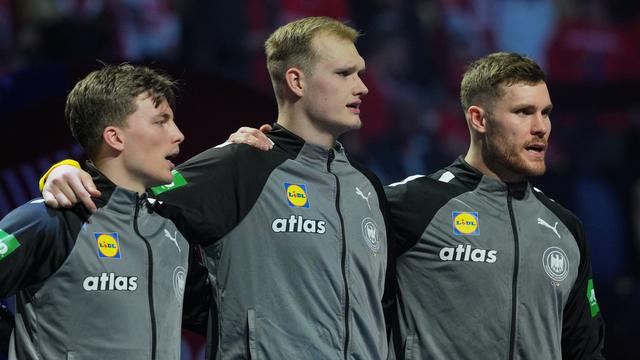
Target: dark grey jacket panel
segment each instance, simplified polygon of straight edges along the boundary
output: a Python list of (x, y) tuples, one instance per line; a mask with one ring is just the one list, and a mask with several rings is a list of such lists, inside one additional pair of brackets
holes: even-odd
[[(17, 308), (15, 334), (11, 352), (18, 359), (153, 359), (180, 359), (182, 299), (188, 262), (189, 246), (173, 223), (154, 213), (148, 201), (132, 192), (114, 186), (104, 178), (94, 179), (103, 193), (103, 198), (97, 199), (98, 211), (87, 219), (83, 213), (47, 209), (41, 200), (24, 205), (0, 222), (0, 227), (13, 233), (24, 248), (24, 254), (17, 251), (9, 256), (28, 265), (21, 269), (22, 275), (6, 274), (17, 289)], [(36, 263), (23, 257), (30, 254), (37, 256), (43, 251), (60, 252), (60, 262), (43, 261)], [(42, 281), (32, 274), (49, 274)], [(100, 187), (107, 182), (110, 186)]]
[(223, 359), (383, 359), (388, 355), (382, 306), (387, 260), (387, 235), (378, 192), (374, 189), (373, 180), (351, 166), (340, 144), (330, 151), (311, 145), (277, 125), (269, 135), (277, 145), (272, 151), (265, 152), (242, 145), (230, 145), (208, 150), (178, 168), (186, 183), (158, 196), (166, 203), (184, 207), (183, 217), (189, 234), (204, 245), (214, 292), (218, 326), (216, 358)]
[(602, 323), (600, 315), (590, 315), (588, 305), (580, 316), (570, 321), (583, 323), (580, 331), (594, 333), (594, 343), (564, 342), (569, 327), (564, 312), (575, 303), (588, 304), (587, 294), (575, 291), (587, 283), (590, 272), (588, 259), (584, 259), (586, 244), (581, 234), (575, 231), (581, 227), (576, 217), (563, 216), (539, 199), (542, 195), (527, 183), (509, 186), (496, 180), (482, 176), (460, 160), (452, 166), (429, 177), (421, 177), (387, 188), (387, 194), (403, 251), (397, 261), (399, 322), (393, 338), (398, 358), (410, 359), (563, 359), (563, 346), (590, 349), (584, 356), (567, 358), (596, 358), (600, 356)]

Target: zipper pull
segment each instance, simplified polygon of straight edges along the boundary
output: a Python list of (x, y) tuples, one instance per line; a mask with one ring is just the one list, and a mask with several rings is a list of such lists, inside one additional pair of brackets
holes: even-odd
[(330, 171), (330, 166), (332, 161), (334, 160), (335, 156), (333, 149), (330, 149), (328, 152), (327, 170)]

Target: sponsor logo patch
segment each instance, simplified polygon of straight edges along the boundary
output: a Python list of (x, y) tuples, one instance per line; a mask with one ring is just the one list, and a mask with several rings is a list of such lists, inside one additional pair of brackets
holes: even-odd
[(551, 247), (544, 251), (542, 260), (544, 269), (548, 276), (553, 280), (559, 282), (564, 280), (567, 276), (569, 272), (569, 260), (565, 252), (561, 248), (557, 247)]
[(495, 263), (497, 260), (497, 250), (483, 249), (475, 249), (468, 245), (459, 244), (457, 247), (446, 247), (441, 249), (439, 253), (439, 258), (444, 261), (478, 262)]
[(99, 258), (121, 259), (121, 253), (119, 243), (119, 238), (117, 232), (98, 232), (94, 234), (96, 242), (98, 253)]
[(2, 260), (9, 255), (21, 245), (13, 234), (10, 234), (1, 229), (0, 230), (0, 260)]
[(288, 203), (290, 207), (305, 208), (309, 208), (309, 201), (308, 197), (307, 188), (305, 184), (284, 183), (284, 186), (286, 193)]
[(300, 233), (311, 233), (324, 234), (326, 231), (326, 222), (322, 220), (305, 219), (301, 216), (292, 215), (288, 218), (277, 218), (272, 221), (272, 231), (276, 233), (289, 233), (293, 232)]
[(596, 299), (595, 292), (592, 279), (588, 279), (587, 290), (587, 298), (589, 303), (591, 316), (594, 317), (600, 312), (600, 310)]
[(480, 235), (480, 230), (478, 216), (478, 212), (466, 212), (454, 211), (452, 214), (453, 234), (458, 235)]
[(150, 189), (153, 194), (156, 195), (181, 187), (187, 184), (187, 182), (183, 175), (178, 171), (174, 169), (172, 172), (173, 179), (171, 183), (164, 185), (153, 187)]
[(108, 273), (103, 272), (100, 276), (88, 276), (83, 281), (83, 286), (84, 290), (89, 291), (135, 291), (137, 288), (137, 276), (116, 276), (114, 272)]

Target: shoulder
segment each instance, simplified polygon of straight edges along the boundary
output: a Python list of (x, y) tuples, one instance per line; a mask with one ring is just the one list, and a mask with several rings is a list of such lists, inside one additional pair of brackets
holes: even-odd
[(410, 176), (403, 180), (389, 185), (385, 187), (385, 191), (390, 202), (397, 206), (413, 206), (421, 208), (429, 204), (440, 204), (438, 207), (449, 201), (451, 198), (455, 197), (464, 192), (468, 191), (466, 188), (455, 183), (442, 180), (434, 174), (429, 176), (421, 175), (416, 175)]
[(349, 158), (349, 162), (353, 168), (365, 176), (371, 183), (374, 187), (378, 193), (384, 194), (383, 186), (380, 180), (374, 172), (364, 165), (360, 163)]
[(581, 221), (578, 216), (548, 196), (541, 190), (533, 186), (532, 187), (532, 191), (534, 195), (541, 203), (555, 214), (567, 227), (581, 245), (584, 241), (583, 226)]
[(218, 174), (224, 174), (229, 175), (229, 171), (235, 171), (244, 167), (250, 167), (254, 171), (262, 169), (272, 169), (287, 159), (286, 153), (276, 148), (268, 151), (264, 151), (245, 144), (224, 143), (210, 148), (191, 158), (176, 168), (178, 171), (194, 176), (202, 176)]
[(12, 211), (2, 220), (3, 226), (10, 226), (29, 227), (33, 229), (37, 229), (44, 231), (56, 228), (62, 223), (62, 214), (63, 210), (59, 210), (48, 208), (45, 204), (43, 198), (36, 198), (18, 207)]

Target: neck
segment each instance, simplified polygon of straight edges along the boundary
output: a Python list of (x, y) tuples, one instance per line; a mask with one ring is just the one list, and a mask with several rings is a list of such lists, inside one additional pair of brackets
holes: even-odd
[(491, 161), (491, 159), (486, 159), (480, 149), (471, 145), (464, 159), (466, 162), (484, 175), (501, 181), (505, 183), (516, 183), (524, 181), (526, 177), (512, 172)]
[(330, 131), (321, 127), (317, 126), (314, 122), (310, 120), (306, 114), (300, 111), (295, 111), (291, 105), (288, 109), (286, 108), (280, 109), (277, 122), (291, 132), (305, 140), (305, 142), (320, 146), (328, 150), (332, 148), (337, 140), (337, 135), (335, 135)]
[(141, 182), (131, 175), (131, 172), (126, 170), (121, 161), (116, 157), (107, 157), (95, 161), (94, 164), (98, 170), (117, 186), (125, 189), (139, 193), (144, 193), (146, 190), (146, 186)]

